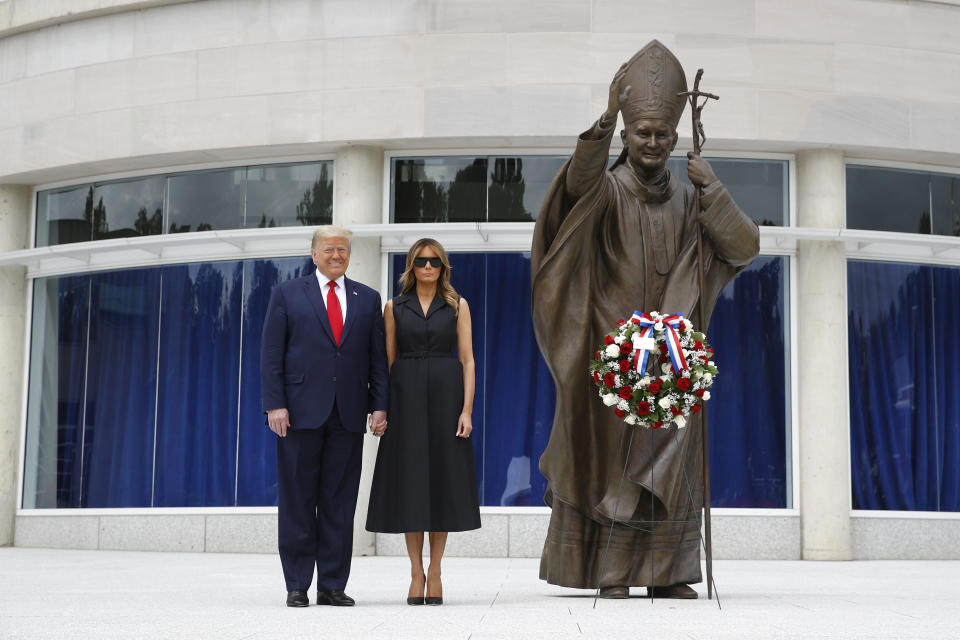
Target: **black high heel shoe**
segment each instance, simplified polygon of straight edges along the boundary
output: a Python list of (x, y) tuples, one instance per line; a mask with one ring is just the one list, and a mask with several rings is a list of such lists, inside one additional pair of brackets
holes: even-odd
[[(425, 604), (425, 597), (422, 595), (418, 596), (407, 596), (407, 604), (412, 606), (423, 605)], [(425, 591), (426, 578), (424, 578), (424, 589)]]
[[(423, 599), (426, 605), (443, 605), (443, 600), (442, 596), (437, 596), (435, 597), (431, 596), (427, 596)], [(440, 578), (437, 578), (437, 581), (440, 582)], [(442, 592), (442, 582), (441, 584), (441, 594)]]

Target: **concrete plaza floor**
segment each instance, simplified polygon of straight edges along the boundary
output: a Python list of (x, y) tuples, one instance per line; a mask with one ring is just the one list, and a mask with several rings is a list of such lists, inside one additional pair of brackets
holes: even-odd
[(278, 557), (269, 555), (84, 551), (2, 548), (0, 552), (0, 638), (123, 638), (282, 639), (357, 638), (605, 638), (709, 639), (718, 638), (960, 638), (960, 561), (815, 562), (717, 561), (714, 570), (722, 607), (706, 598), (701, 584), (699, 601), (650, 600), (642, 597), (646, 590), (637, 587), (629, 600), (599, 600), (595, 609), (591, 592), (554, 587), (537, 580), (537, 559), (445, 559), (443, 607), (410, 607), (404, 603), (410, 575), (405, 557), (355, 557), (348, 592), (358, 600), (356, 608), (311, 607), (304, 609), (286, 608)]

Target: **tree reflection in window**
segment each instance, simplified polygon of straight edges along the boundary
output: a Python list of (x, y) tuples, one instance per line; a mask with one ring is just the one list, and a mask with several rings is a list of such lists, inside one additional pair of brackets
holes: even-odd
[(332, 160), (315, 162), (231, 168), (142, 177), (77, 185), (62, 189), (38, 191), (36, 247), (76, 242), (151, 235), (220, 229), (308, 226), (331, 223), (333, 194)]
[(245, 228), (266, 228), (292, 226), (308, 226), (332, 223), (333, 194), (332, 161), (287, 165), (272, 165), (249, 167), (247, 173), (247, 182)]

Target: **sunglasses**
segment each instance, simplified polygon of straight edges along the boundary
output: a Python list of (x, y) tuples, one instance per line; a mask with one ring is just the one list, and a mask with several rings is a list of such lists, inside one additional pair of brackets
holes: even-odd
[(438, 257), (416, 257), (413, 262), (415, 267), (420, 268), (424, 268), (428, 262), (434, 268), (440, 268), (442, 265), (442, 260)]

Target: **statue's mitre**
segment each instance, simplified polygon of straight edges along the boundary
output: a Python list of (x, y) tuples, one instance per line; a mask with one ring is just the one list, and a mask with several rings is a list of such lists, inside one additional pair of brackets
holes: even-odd
[(652, 40), (628, 61), (621, 83), (620, 90), (627, 86), (631, 86), (630, 92), (626, 99), (620, 106), (625, 124), (642, 119), (659, 119), (667, 121), (676, 128), (686, 104), (686, 99), (678, 94), (687, 91), (687, 86), (684, 72), (680, 63), (673, 53), (657, 40)]

